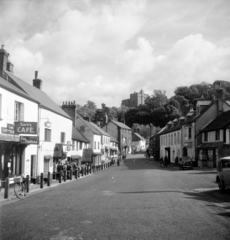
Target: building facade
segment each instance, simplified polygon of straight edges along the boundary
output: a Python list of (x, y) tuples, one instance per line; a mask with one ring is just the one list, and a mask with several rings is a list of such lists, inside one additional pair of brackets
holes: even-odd
[(115, 139), (117, 142), (118, 140), (118, 145), (120, 153), (123, 154), (131, 153), (132, 149), (131, 147), (132, 145), (132, 129), (127, 126), (124, 124), (123, 123), (112, 120), (105, 125), (102, 129)]

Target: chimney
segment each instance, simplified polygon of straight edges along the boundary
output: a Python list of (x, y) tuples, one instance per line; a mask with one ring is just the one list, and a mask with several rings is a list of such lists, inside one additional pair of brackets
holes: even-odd
[(9, 52), (8, 54), (4, 48), (4, 46), (3, 44), (0, 50), (0, 71), (2, 72), (3, 70), (7, 70), (7, 65), (9, 56)]
[(75, 121), (76, 117), (76, 106), (75, 101), (71, 102), (63, 102), (63, 105), (61, 106), (62, 110), (66, 112), (72, 119), (73, 120), (73, 124), (74, 126), (76, 125)]
[(33, 86), (41, 90), (42, 90), (42, 80), (37, 78), (38, 74), (38, 71), (35, 71), (35, 79), (33, 79)]

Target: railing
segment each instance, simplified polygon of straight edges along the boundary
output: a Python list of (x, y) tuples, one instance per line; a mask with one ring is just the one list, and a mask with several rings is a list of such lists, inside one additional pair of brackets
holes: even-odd
[[(85, 166), (80, 169), (78, 168), (74, 170), (72, 169), (69, 170), (65, 169), (62, 171), (53, 173), (55, 181), (56, 179), (60, 183), (62, 183), (62, 181), (66, 182), (68, 178), (68, 180), (73, 180), (73, 176), (77, 179), (78, 179), (82, 176), (83, 177), (87, 175), (96, 173), (107, 168), (111, 166), (111, 162), (109, 162), (99, 165)], [(4, 192), (4, 199), (9, 199), (10, 201), (9, 195), (10, 185), (17, 183), (22, 181), (22, 177), (15, 177), (11, 178), (7, 177), (4, 181), (0, 181), (0, 191), (2, 187), (2, 183), (5, 183)], [(51, 174), (49, 171), (44, 179), (44, 175), (42, 172), (39, 177), (39, 182), (40, 188), (44, 188), (44, 184), (48, 185), (47, 186), (47, 187), (51, 186)], [(28, 174), (26, 177), (26, 193), (30, 193), (30, 183), (31, 179)]]

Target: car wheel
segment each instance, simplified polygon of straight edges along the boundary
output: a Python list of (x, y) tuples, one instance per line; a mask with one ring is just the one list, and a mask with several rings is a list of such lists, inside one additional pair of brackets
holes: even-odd
[(225, 189), (225, 186), (223, 181), (224, 180), (218, 179), (218, 186), (221, 192), (222, 190), (222, 193)]

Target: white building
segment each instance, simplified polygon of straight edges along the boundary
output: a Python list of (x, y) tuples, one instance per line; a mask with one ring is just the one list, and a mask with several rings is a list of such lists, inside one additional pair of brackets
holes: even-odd
[[(33, 126), (37, 127), (35, 136), (39, 137), (37, 145), (26, 147), (24, 152), (20, 158), (25, 162), (24, 168), (21, 168), (20, 173), (26, 174), (30, 175), (32, 179), (38, 179), (41, 173), (44, 173), (44, 178), (48, 172), (53, 172), (53, 167), (58, 158), (64, 158), (68, 155), (65, 153), (72, 149), (66, 145), (71, 145), (72, 139), (72, 121), (69, 115), (66, 114), (57, 104), (52, 101), (47, 94), (42, 91), (42, 81), (37, 78), (37, 72), (35, 72), (35, 78), (33, 81), (33, 85), (28, 84), (14, 75), (12, 71), (12, 64), (9, 63), (8, 58), (9, 54), (3, 49), (0, 50), (0, 66), (1, 74), (3, 77), (12, 87), (17, 89), (17, 93), (21, 92), (34, 103), (27, 102), (23, 99), (15, 99), (16, 102), (12, 108), (12, 103), (10, 104), (8, 109), (5, 104), (3, 108), (7, 113), (6, 117), (8, 122), (9, 114), (15, 113), (10, 118), (14, 118), (14, 122), (22, 122), (23, 124), (27, 124), (33, 121)], [(62, 153), (62, 156), (57, 156), (56, 152)], [(20, 133), (18, 137), (21, 135), (25, 135), (24, 133)], [(18, 115), (18, 118), (12, 117)], [(2, 99), (6, 99), (5, 95)], [(30, 138), (29, 142), (33, 141)], [(57, 146), (59, 147), (57, 151)]]
[(136, 133), (132, 133), (132, 149), (137, 152), (142, 151), (146, 149), (146, 139), (141, 136), (140, 134)]

